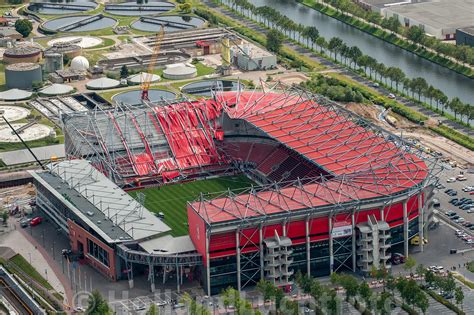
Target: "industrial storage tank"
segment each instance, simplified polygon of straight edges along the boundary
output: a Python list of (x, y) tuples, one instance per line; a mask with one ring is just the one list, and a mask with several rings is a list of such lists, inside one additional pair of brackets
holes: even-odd
[(72, 59), (77, 56), (80, 56), (82, 53), (82, 47), (76, 44), (64, 43), (59, 42), (61, 43), (56, 43), (52, 46), (48, 48), (45, 50), (45, 54), (54, 53), (60, 53), (66, 56), (70, 59)]
[(64, 65), (63, 64), (63, 55), (60, 53), (46, 53), (44, 57), (45, 62), (44, 63), (44, 71), (47, 73), (51, 73), (56, 71), (57, 70), (62, 70)]
[(7, 48), (4, 53), (3, 56), (4, 63), (8, 64), (21, 63), (36, 63), (41, 61), (42, 57), (42, 51), (40, 48), (32, 46), (17, 46), (15, 47)]
[(32, 88), (34, 82), (42, 82), (42, 73), (40, 65), (32, 63), (17, 63), (6, 66), (5, 71), (6, 84), (7, 88), (30, 89)]

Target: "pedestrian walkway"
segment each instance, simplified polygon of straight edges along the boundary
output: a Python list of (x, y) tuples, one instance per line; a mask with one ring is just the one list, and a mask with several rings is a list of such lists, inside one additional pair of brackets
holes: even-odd
[[(38, 272), (38, 273), (50, 283), (54, 290), (64, 295), (65, 293), (65, 289), (58, 277), (56, 272), (48, 261), (50, 258), (47, 256), (45, 257), (38, 246), (31, 243), (27, 236), (25, 235), (26, 230), (20, 230), (21, 228), (15, 224), (16, 228), (9, 232), (0, 236), (0, 242), (2, 246), (9, 247), (19, 254), (21, 254)], [(10, 223), (13, 223), (13, 219), (10, 219)]]
[[(343, 69), (343, 74), (364, 85), (373, 88), (384, 95), (388, 95), (391, 92), (382, 87), (374, 88), (372, 82), (349, 69), (341, 66), (330, 60), (317, 55), (312, 51), (307, 48), (289, 41), (290, 40), (286, 40), (282, 43), (289, 48), (323, 65), (332, 69), (339, 70)], [(449, 119), (439, 114), (413, 102), (405, 97), (397, 96), (397, 101), (416, 111), (420, 112), (429, 117), (437, 120), (461, 133), (474, 137), (474, 130), (471, 129)], [(210, 0), (204, 0), (203, 2), (211, 8), (228, 17), (244, 25), (249, 28), (262, 34), (266, 34), (268, 29), (262, 27), (253, 21), (249, 20), (238, 15), (223, 7), (217, 5)]]

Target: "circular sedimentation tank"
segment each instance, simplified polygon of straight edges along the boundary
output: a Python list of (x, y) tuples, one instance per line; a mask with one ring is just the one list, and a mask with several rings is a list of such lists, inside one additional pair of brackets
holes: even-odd
[(15, 121), (26, 118), (30, 113), (30, 112), (31, 111), (26, 108), (18, 106), (7, 106), (1, 105), (0, 108), (0, 116), (2, 116), (6, 118), (9, 122)]
[(241, 90), (245, 87), (243, 84), (236, 81), (228, 80), (206, 80), (204, 81), (200, 81), (187, 84), (182, 87), (181, 90), (184, 93), (194, 95), (211, 96), (211, 91), (213, 90), (234, 91)]
[(71, 15), (93, 10), (97, 7), (97, 3), (93, 1), (83, 0), (77, 0), (55, 1), (42, 0), (31, 2), (28, 6), (28, 10), (32, 12), (41, 14), (50, 15), (58, 15), (67, 14)]
[[(138, 105), (142, 103), (141, 99), (141, 95), (142, 91), (140, 90), (131, 90), (133, 91), (128, 91), (117, 94), (112, 97), (112, 101), (116, 103), (122, 103), (133, 106)], [(163, 100), (172, 100), (176, 98), (176, 94), (172, 92), (164, 90), (156, 89), (149, 89), (148, 94), (149, 100), (153, 103), (159, 102)]]
[(3, 59), (6, 64), (21, 63), (27, 62), (34, 63), (40, 62), (42, 58), (42, 51), (40, 48), (33, 46), (15, 46), (17, 47), (7, 48), (3, 55)]
[(110, 17), (107, 17), (101, 14), (96, 15), (91, 15), (69, 16), (57, 18), (46, 22), (41, 25), (45, 29), (56, 32), (88, 32), (95, 31), (107, 28), (112, 27), (116, 24), (116, 20)]
[[(20, 133), (21, 136), (24, 141), (29, 141), (38, 140), (50, 136), (54, 134), (54, 130), (50, 127), (42, 124), (36, 124), (27, 128)], [(16, 143), (21, 141), (16, 135), (12, 133), (11, 129), (5, 123), (0, 126), (0, 142)], [(11, 126), (16, 130), (26, 125), (25, 123), (16, 123)]]
[(191, 64), (183, 63), (180, 63), (176, 64), (171, 64), (166, 66), (165, 70), (163, 70), (163, 77), (167, 79), (175, 80), (179, 80), (188, 79), (195, 77), (197, 74), (197, 70), (195, 66)]
[(66, 47), (70, 45), (75, 45), (80, 47), (81, 48), (91, 48), (100, 45), (103, 41), (101, 38), (89, 36), (66, 36), (57, 38), (51, 40), (47, 43), (49, 47), (57, 47), (62, 46)]
[(136, 29), (141, 31), (152, 32), (158, 32), (163, 24), (165, 32), (172, 32), (201, 27), (205, 24), (205, 20), (201, 18), (185, 15), (163, 15), (161, 16), (156, 16), (142, 17), (138, 20), (132, 23), (131, 26)]
[(175, 8), (175, 4), (165, 1), (148, 1), (145, 3), (138, 1), (129, 1), (131, 2), (119, 3), (111, 3), (107, 4), (105, 8), (105, 12), (115, 15), (130, 16), (143, 16), (160, 14), (168, 12)]

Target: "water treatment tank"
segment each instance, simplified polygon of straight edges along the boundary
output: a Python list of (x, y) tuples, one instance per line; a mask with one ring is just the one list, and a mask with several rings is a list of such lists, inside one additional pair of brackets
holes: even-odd
[(5, 71), (6, 84), (9, 89), (15, 88), (22, 89), (31, 89), (34, 82), (42, 82), (42, 73), (40, 65), (32, 63), (17, 63), (6, 66)]

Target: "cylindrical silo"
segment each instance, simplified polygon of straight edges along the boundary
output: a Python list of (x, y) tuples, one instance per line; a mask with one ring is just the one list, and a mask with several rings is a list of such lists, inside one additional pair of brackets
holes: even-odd
[(45, 60), (44, 67), (44, 71), (47, 73), (51, 73), (56, 71), (57, 70), (62, 70), (63, 68), (63, 55), (60, 53), (46, 53), (44, 57), (44, 62)]
[(17, 63), (6, 66), (5, 71), (6, 86), (10, 89), (12, 88), (25, 89), (31, 89), (34, 82), (42, 82), (42, 73), (40, 65), (32, 63)]

